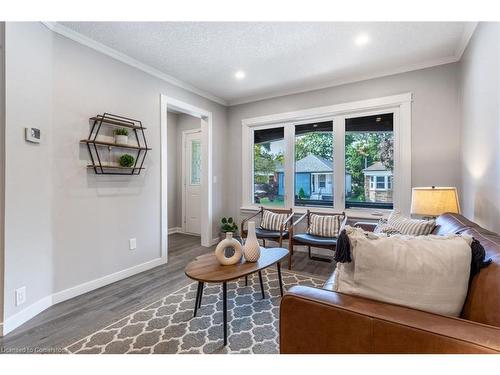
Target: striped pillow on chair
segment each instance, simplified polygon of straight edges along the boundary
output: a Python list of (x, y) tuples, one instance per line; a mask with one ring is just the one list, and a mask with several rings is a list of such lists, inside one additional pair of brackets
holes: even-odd
[(435, 220), (427, 220), (411, 219), (404, 217), (398, 212), (393, 211), (390, 215), (387, 220), (387, 225), (395, 229), (404, 235), (412, 235), (414, 236), (427, 235), (431, 234), (434, 229), (436, 225)]
[(342, 219), (342, 215), (324, 215), (310, 214), (310, 224), (308, 232), (309, 234), (322, 237), (337, 237), (339, 233)]
[(282, 214), (276, 213), (266, 210), (263, 211), (262, 219), (260, 225), (261, 228), (267, 230), (276, 231), (280, 231), (281, 225), (287, 218), (289, 214)]

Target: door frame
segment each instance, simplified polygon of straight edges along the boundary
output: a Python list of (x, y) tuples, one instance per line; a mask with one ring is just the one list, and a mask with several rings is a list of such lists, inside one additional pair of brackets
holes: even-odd
[(161, 186), (161, 218), (160, 222), (161, 244), (161, 255), (168, 259), (168, 174), (167, 157), (168, 153), (167, 138), (167, 111), (172, 110), (186, 114), (205, 120), (200, 122), (203, 141), (202, 144), (202, 179), (201, 194), (203, 199), (201, 209), (201, 245), (205, 247), (209, 247), (215, 242), (212, 238), (213, 217), (212, 208), (212, 171), (213, 155), (212, 151), (213, 117), (212, 112), (206, 110), (168, 96), (164, 94), (160, 94), (160, 126), (161, 148), (160, 152), (161, 156), (160, 182)]
[[(201, 133), (201, 120), (200, 123), (200, 128), (194, 129), (184, 130), (182, 133), (182, 143), (181, 166), (182, 192), (182, 231), (187, 234), (191, 234), (186, 232), (186, 191), (187, 187), (186, 180), (187, 175), (186, 166), (186, 139), (188, 134), (192, 134)], [(202, 190), (203, 178), (200, 184), (200, 190)], [(203, 150), (203, 137), (201, 142)], [(202, 161), (202, 169), (203, 167), (203, 159)], [(203, 169), (202, 171), (202, 178), (203, 176)], [(201, 235), (201, 228), (200, 230), (200, 237)]]

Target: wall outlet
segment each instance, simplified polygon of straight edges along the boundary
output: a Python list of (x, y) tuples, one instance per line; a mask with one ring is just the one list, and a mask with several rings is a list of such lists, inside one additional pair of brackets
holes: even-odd
[(137, 246), (136, 239), (137, 238), (131, 238), (133, 239), (129, 239), (129, 249), (131, 250), (135, 250)]
[(26, 288), (24, 285), (23, 287), (16, 289), (15, 293), (16, 299), (16, 306), (19, 306), (25, 303), (26, 301)]

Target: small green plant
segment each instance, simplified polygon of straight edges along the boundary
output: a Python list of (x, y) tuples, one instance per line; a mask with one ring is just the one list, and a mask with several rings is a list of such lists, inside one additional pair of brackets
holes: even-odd
[(298, 194), (299, 199), (301, 199), (301, 200), (306, 198), (306, 195), (304, 189), (301, 187)]
[(115, 136), (116, 135), (119, 135), (128, 136), (129, 133), (127, 129), (125, 128), (119, 128), (114, 131)]
[(134, 163), (135, 160), (133, 156), (128, 154), (124, 154), (119, 158), (119, 162), (120, 166), (125, 167), (131, 167), (135, 164)]
[(223, 217), (221, 220), (221, 231), (224, 232), (237, 232), (238, 228), (232, 217), (226, 218), (227, 217)]

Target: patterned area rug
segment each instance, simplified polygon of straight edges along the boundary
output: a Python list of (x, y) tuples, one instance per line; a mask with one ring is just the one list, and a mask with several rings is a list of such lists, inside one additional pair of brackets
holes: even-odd
[[(228, 305), (228, 345), (223, 347), (222, 312), (222, 289), (220, 284), (209, 284), (205, 286), (201, 308), (198, 311), (197, 317), (193, 318), (193, 310), (197, 286), (196, 281), (154, 303), (67, 347), (66, 350), (71, 353), (246, 353), (279, 353), (279, 312), (280, 294), (277, 273), (274, 269), (265, 269), (263, 273), (264, 286), (266, 298), (262, 299), (259, 281), (257, 273), (248, 277), (248, 287), (243, 279), (228, 283), (227, 301)], [(325, 283), (322, 279), (282, 270), (282, 278), (285, 289), (295, 285), (306, 285), (320, 287)]]

